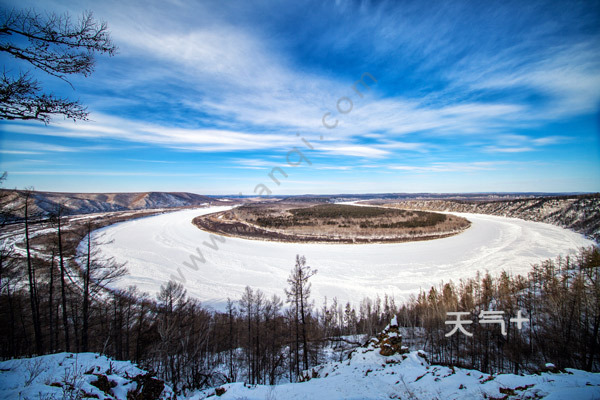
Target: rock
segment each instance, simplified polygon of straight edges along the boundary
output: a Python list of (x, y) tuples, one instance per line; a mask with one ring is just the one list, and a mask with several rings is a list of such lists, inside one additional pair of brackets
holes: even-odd
[(151, 373), (141, 375), (137, 375), (131, 379), (137, 384), (136, 389), (128, 391), (127, 396), (127, 400), (159, 400), (165, 386), (164, 381), (154, 378)]
[(116, 386), (117, 386), (117, 383), (108, 379), (106, 375), (98, 374), (94, 375), (98, 378), (94, 381), (90, 382), (90, 384), (96, 387), (106, 394), (111, 396), (111, 389)]
[(541, 367), (541, 371), (543, 372), (558, 373), (562, 371), (554, 365), (556, 364), (550, 363), (546, 363), (542, 369)]
[(226, 391), (226, 389), (221, 387), (220, 388), (216, 388), (215, 390), (215, 394), (218, 396), (222, 396)]
[(408, 353), (408, 348), (402, 345), (402, 337), (399, 332), (399, 329), (396, 317), (394, 317), (391, 322), (377, 337), (372, 340), (372, 344), (380, 349), (380, 354), (384, 356), (391, 356), (397, 354), (401, 354)]

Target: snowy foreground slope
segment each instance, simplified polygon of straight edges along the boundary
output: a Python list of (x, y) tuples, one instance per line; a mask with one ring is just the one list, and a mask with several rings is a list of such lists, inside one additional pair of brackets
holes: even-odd
[(353, 353), (353, 358), (347, 362), (328, 364), (316, 369), (318, 377), (307, 382), (287, 384), (276, 386), (257, 386), (249, 387), (241, 383), (228, 384), (216, 389), (226, 390), (220, 397), (216, 397), (216, 391), (212, 389), (188, 398), (192, 400), (210, 398), (259, 400), (270, 399), (326, 399), (330, 400), (355, 399), (423, 399), (431, 400), (468, 399), (566, 399), (571, 400), (600, 399), (600, 375), (577, 370), (569, 369), (563, 373), (543, 373), (539, 375), (522, 376), (507, 374), (492, 376), (473, 370), (429, 365), (424, 353), (411, 352), (402, 356), (385, 357), (370, 349), (362, 349)]
[(140, 369), (128, 361), (115, 361), (103, 356), (93, 353), (60, 353), (26, 359), (18, 359), (0, 362), (0, 399), (45, 400), (79, 399), (86, 398), (130, 400), (128, 399), (167, 399), (174, 398), (174, 394), (170, 387), (159, 380), (151, 377), (147, 372)]
[[(370, 340), (368, 344), (353, 351), (347, 361), (331, 362), (305, 371), (305, 382), (268, 386), (264, 385), (250, 386), (240, 383), (233, 383), (183, 396), (178, 399), (198, 400), (210, 398), (260, 400), (313, 399), (444, 399), (600, 399), (600, 374), (571, 369), (560, 372), (545, 372), (538, 375), (521, 376), (510, 374), (491, 375), (468, 369), (430, 365), (424, 352), (418, 351), (409, 352), (401, 343), (396, 326), (388, 326), (384, 332)], [(129, 362), (111, 360), (93, 353), (62, 353), (27, 359), (0, 362), (0, 399), (74, 399), (86, 396), (91, 398), (127, 400), (134, 399), (164, 399), (175, 398), (172, 389)]]
[[(230, 207), (212, 207), (204, 209), (187, 210), (120, 223), (95, 231), (93, 238), (105, 258), (114, 257), (116, 261), (127, 262), (128, 274), (117, 283), (119, 289), (134, 285), (154, 296), (166, 282), (175, 277), (183, 282), (188, 294), (218, 309), (223, 309), (227, 297), (234, 299), (240, 298), (246, 285), (260, 289), (268, 296), (275, 294), (281, 297), (297, 253), (304, 255), (309, 265), (319, 271), (311, 280), (313, 286), (312, 297), (317, 305), (321, 305), (326, 296), (330, 301), (335, 296), (341, 304), (347, 301), (359, 302), (364, 295), (373, 298), (387, 293), (400, 301), (408, 299), (409, 295), (451, 279), (474, 277), (477, 271), (495, 273), (505, 270), (515, 273), (528, 274), (532, 264), (546, 259), (568, 254), (583, 246), (594, 244), (582, 235), (553, 225), (510, 218), (477, 214), (457, 214), (471, 220), (472, 226), (464, 232), (455, 236), (437, 240), (390, 244), (342, 244), (284, 243), (226, 237), (219, 237), (220, 241), (192, 224), (192, 219), (199, 215), (225, 210)], [(193, 265), (191, 255), (197, 257)]]
[(347, 361), (324, 364), (305, 372), (307, 381), (273, 386), (250, 386), (239, 383), (228, 384), (214, 390), (208, 390), (188, 398), (195, 400), (210, 398), (259, 400), (267, 399), (424, 399), (541, 399), (600, 399), (600, 374), (571, 369), (561, 372), (522, 376), (511, 374), (491, 375), (468, 369), (430, 365), (425, 352), (419, 351), (410, 352), (404, 347), (400, 346), (396, 327), (390, 325), (378, 337), (370, 340), (367, 346), (356, 349)]

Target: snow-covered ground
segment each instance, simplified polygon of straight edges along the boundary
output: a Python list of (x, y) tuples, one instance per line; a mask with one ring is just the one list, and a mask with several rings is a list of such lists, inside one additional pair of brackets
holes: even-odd
[(592, 400), (600, 398), (600, 375), (578, 370), (568, 369), (563, 373), (546, 373), (522, 376), (511, 374), (491, 375), (472, 370), (431, 365), (427, 361), (424, 353), (415, 351), (408, 354), (385, 357), (370, 349), (358, 349), (348, 361), (325, 364), (314, 369), (318, 377), (307, 382), (268, 386), (264, 385), (250, 386), (239, 383), (226, 384), (221, 389), (226, 391), (219, 397), (210, 397), (216, 390), (206, 390), (188, 398), (188, 400), (199, 400), (209, 398), (258, 400), (269, 399), (284, 399), (288, 400), (315, 399), (341, 400), (354, 399), (425, 399), (432, 400), (491, 399), (513, 399)]
[(430, 364), (426, 353), (422, 351), (408, 352), (408, 348), (402, 345), (395, 316), (382, 333), (371, 339), (366, 345), (356, 348), (341, 362), (332, 361), (314, 367), (302, 373), (304, 382), (283, 384), (275, 386), (259, 385), (248, 385), (240, 382), (228, 384), (215, 388), (199, 391), (188, 396), (186, 400), (201, 400), (209, 398), (260, 400), (293, 399), (326, 399), (330, 400), (365, 399), (426, 399), (430, 400), (493, 399), (566, 399), (591, 400), (600, 398), (600, 374), (567, 368), (559, 372), (553, 365), (547, 365), (547, 370), (538, 374), (525, 375), (505, 374), (490, 375), (476, 370)]
[[(124, 222), (98, 230), (93, 235), (94, 242), (99, 244), (103, 255), (127, 263), (129, 273), (116, 284), (122, 288), (133, 285), (153, 295), (174, 276), (183, 278), (188, 294), (221, 310), (227, 298), (238, 299), (246, 285), (263, 290), (267, 295), (276, 294), (282, 297), (288, 275), (294, 264), (296, 254), (307, 256), (307, 264), (319, 271), (312, 280), (312, 296), (317, 306), (321, 305), (325, 296), (330, 300), (335, 296), (340, 301), (358, 303), (363, 296), (392, 295), (398, 300), (406, 300), (409, 295), (441, 282), (474, 276), (477, 271), (527, 273), (533, 263), (560, 255), (567, 255), (582, 246), (593, 245), (592, 241), (577, 233), (552, 225), (496, 216), (454, 213), (470, 220), (473, 225), (464, 232), (452, 237), (437, 240), (391, 244), (334, 244), (284, 243), (219, 237), (222, 241), (214, 240), (215, 236), (199, 229), (190, 222), (199, 215), (225, 210), (232, 207), (212, 207), (180, 211)], [(201, 263), (198, 250), (206, 261)], [(196, 254), (195, 265), (190, 259)]]
[(138, 392), (158, 392), (161, 399), (170, 399), (174, 394), (170, 387), (148, 376), (146, 371), (142, 370), (129, 361), (116, 361), (95, 353), (58, 353), (50, 355), (23, 359), (17, 359), (0, 362), (0, 400), (32, 399), (77, 399), (86, 398), (126, 400)]
[(561, 373), (546, 373), (522, 376), (511, 374), (490, 375), (474, 370), (433, 365), (428, 364), (425, 353), (416, 351), (404, 355), (382, 356), (375, 350), (368, 348), (359, 348), (352, 355), (350, 360), (325, 364), (313, 369), (318, 377), (302, 383), (292, 383), (273, 386), (261, 385), (251, 386), (240, 383), (227, 384), (219, 388), (222, 393), (220, 397), (214, 396), (214, 389), (199, 392), (195, 395), (189, 396), (186, 400), (218, 399), (275, 400), (280, 399), (293, 400), (316, 399), (339, 400), (394, 399), (439, 400), (486, 399), (503, 399), (592, 400), (600, 398), (600, 375), (579, 370), (569, 369)]
[[(426, 354), (421, 351), (383, 356), (378, 345), (372, 341), (367, 347), (356, 348), (349, 359), (339, 362), (331, 362), (314, 367), (304, 374), (312, 379), (306, 382), (285, 384), (274, 386), (262, 385), (250, 386), (241, 382), (226, 384), (220, 387), (202, 390), (176, 397), (183, 400), (200, 400), (208, 398), (259, 400), (295, 399), (299, 400), (396, 399), (458, 400), (463, 399), (542, 399), (591, 400), (600, 398), (600, 374), (571, 369), (560, 372), (545, 372), (538, 375), (518, 375), (510, 374), (490, 375), (474, 370), (428, 364)], [(0, 362), (0, 400), (24, 399), (70, 399), (89, 398), (125, 400), (131, 398), (158, 398), (166, 400), (175, 397), (170, 385), (155, 379), (128, 361), (115, 361), (94, 353), (60, 353), (26, 359), (17, 359)]]

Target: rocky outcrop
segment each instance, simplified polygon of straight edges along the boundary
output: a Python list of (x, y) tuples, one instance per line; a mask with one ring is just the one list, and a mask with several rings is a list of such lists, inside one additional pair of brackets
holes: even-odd
[(394, 317), (390, 323), (385, 329), (369, 342), (369, 344), (376, 348), (379, 348), (379, 353), (384, 356), (392, 356), (392, 355), (408, 353), (409, 351), (408, 347), (402, 345), (402, 337), (400, 333), (396, 317)]

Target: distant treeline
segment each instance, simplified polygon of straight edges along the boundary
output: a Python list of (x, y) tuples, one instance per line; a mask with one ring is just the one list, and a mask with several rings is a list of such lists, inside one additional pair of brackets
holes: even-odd
[(402, 216), (407, 213), (403, 210), (388, 209), (379, 207), (358, 207), (354, 205), (332, 204), (324, 204), (311, 207), (292, 209), (290, 211), (293, 215), (302, 218), (368, 218), (386, 216)]
[[(400, 228), (411, 228), (430, 227), (445, 222), (447, 217), (443, 214), (420, 211), (410, 211), (377, 207), (360, 207), (351, 205), (329, 204), (288, 210), (291, 215), (284, 216), (280, 215), (266, 215), (262, 209), (254, 221), (258, 226), (281, 228), (297, 226), (313, 226), (318, 224), (348, 226), (353, 223), (364, 229), (373, 228), (383, 228), (387, 229)], [(401, 217), (407, 220), (386, 222), (385, 221), (395, 217)]]
[(274, 227), (279, 228), (297, 226), (312, 226), (321, 223), (332, 225), (338, 224), (342, 224), (344, 220), (363, 219), (378, 217), (385, 217), (404, 216), (408, 213), (403, 210), (386, 209), (379, 207), (359, 207), (351, 205), (331, 204), (323, 204), (310, 207), (290, 209), (289, 212), (291, 215), (284, 216), (278, 215), (265, 215), (264, 211), (260, 213), (254, 222), (263, 227)]
[(375, 223), (371, 221), (367, 221), (361, 222), (359, 226), (364, 229), (371, 228), (383, 228), (387, 229), (402, 228), (416, 228), (436, 226), (446, 221), (447, 217), (445, 214), (432, 213), (420, 211), (416, 211), (412, 213), (415, 217), (406, 221), (402, 221), (387, 223)]

